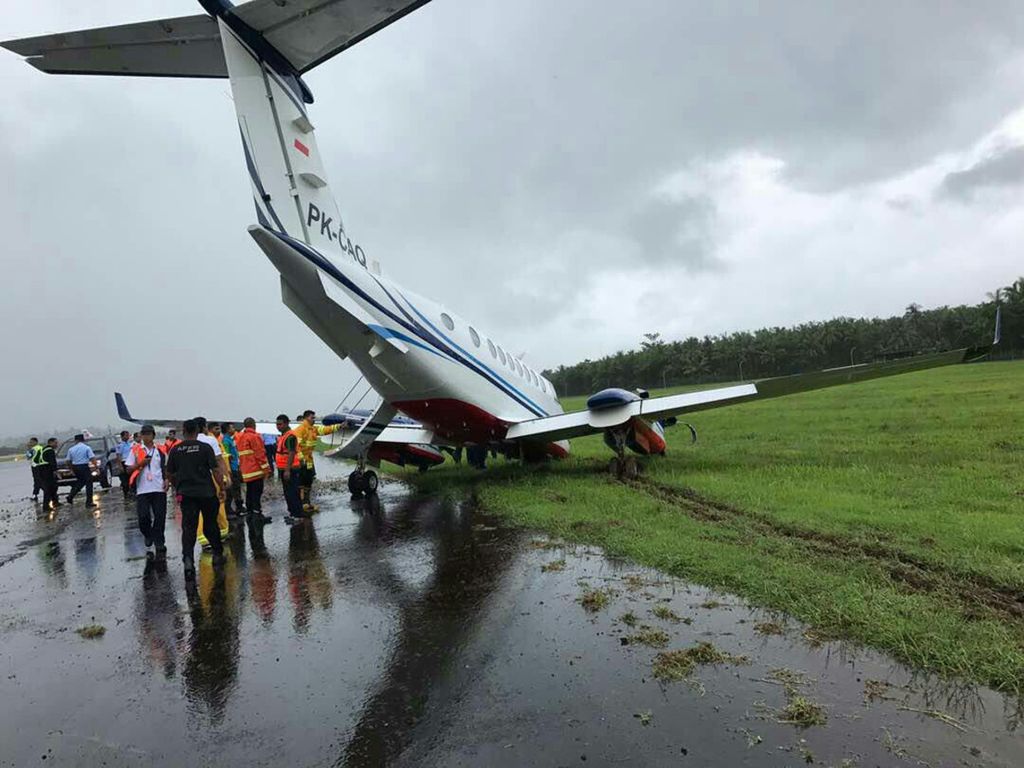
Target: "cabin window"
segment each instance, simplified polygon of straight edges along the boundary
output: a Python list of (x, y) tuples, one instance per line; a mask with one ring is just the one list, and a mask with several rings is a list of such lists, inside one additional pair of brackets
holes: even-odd
[(441, 319), (444, 325), (449, 331), (453, 331), (455, 327), (454, 323), (451, 317), (445, 313), (441, 313)]
[(497, 348), (500, 360), (503, 365), (506, 364), (506, 356), (502, 348), (499, 346)]
[(492, 341), (488, 338), (487, 342), (489, 350), (493, 358), (497, 358), (498, 357), (496, 348)]
[(475, 347), (480, 347), (481, 343), (480, 337), (478, 333), (474, 328), (470, 326), (469, 331), (471, 338)]
[(531, 378), (535, 386), (539, 386), (539, 382), (537, 377), (535, 373), (531, 369), (530, 374)]
[(514, 361), (515, 368), (518, 374), (522, 377), (523, 375), (523, 368), (520, 362), (516, 358)]

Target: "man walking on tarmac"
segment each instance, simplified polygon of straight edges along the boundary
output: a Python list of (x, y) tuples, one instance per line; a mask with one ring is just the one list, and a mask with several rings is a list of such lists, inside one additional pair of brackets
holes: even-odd
[(132, 451), (133, 444), (130, 434), (126, 429), (120, 432), (120, 440), (115, 447), (115, 449), (119, 462), (119, 476), (120, 486), (125, 500), (128, 499), (130, 491), (130, 473), (127, 467), (127, 463)]
[[(237, 430), (232, 422), (223, 422), (220, 426), (222, 447), (228, 458), (231, 480), (231, 485), (228, 495), (228, 515), (244, 516), (247, 512), (242, 500), (242, 480), (240, 470), (239, 452), (236, 443)], [(232, 504), (234, 508), (232, 513)]]
[(344, 425), (320, 426), (315, 425), (316, 413), (312, 410), (307, 410), (303, 412), (299, 425), (293, 430), (299, 442), (300, 458), (299, 481), (300, 497), (303, 511), (307, 513), (319, 512), (319, 508), (312, 503), (312, 487), (315, 476), (315, 470), (313, 457), (319, 438), (337, 431)]
[(39, 480), (43, 493), (43, 509), (52, 510), (60, 506), (57, 496), (58, 492), (56, 451), (58, 443), (56, 437), (50, 437), (41, 452), (42, 465), (39, 469)]
[(145, 539), (147, 559), (166, 560), (165, 527), (168, 481), (165, 472), (166, 458), (162, 447), (154, 443), (155, 431), (151, 425), (143, 425), (141, 432), (141, 443), (133, 446), (126, 465), (130, 472), (129, 485), (135, 489), (137, 513), (139, 528)]
[(169, 455), (169, 451), (181, 441), (177, 437), (177, 431), (174, 429), (169, 429), (163, 445), (163, 448), (165, 455)]
[(304, 520), (309, 516), (303, 511), (299, 491), (300, 450), (298, 438), (290, 426), (288, 415), (280, 414), (275, 421), (280, 436), (277, 441), (276, 452), (276, 462), (283, 486), (288, 513), (284, 521), (290, 525)]
[(213, 551), (213, 564), (218, 567), (224, 563), (223, 546), (217, 520), (219, 503), (225, 497), (222, 485), (222, 461), (215, 456), (210, 444), (197, 440), (199, 428), (196, 421), (189, 419), (183, 425), (184, 439), (171, 452), (166, 465), (166, 470), (170, 480), (181, 497), (182, 525), (182, 558), (186, 578), (195, 579), (194, 553), (199, 518), (202, 514), (204, 533)]
[(239, 464), (239, 479), (245, 486), (245, 504), (248, 511), (250, 522), (265, 523), (270, 522), (271, 518), (262, 514), (262, 497), (265, 480), (271, 472), (264, 446), (263, 438), (255, 431), (256, 423), (251, 416), (243, 421), (243, 430), (233, 435), (238, 452)]
[(95, 453), (85, 441), (84, 434), (79, 433), (74, 436), (75, 443), (68, 449), (67, 458), (75, 478), (67, 498), (69, 504), (73, 503), (75, 495), (84, 487), (86, 491), (86, 506), (93, 506), (93, 478), (90, 463), (95, 457)]
[(42, 455), (43, 447), (36, 437), (30, 437), (25, 455), (30, 464), (33, 481), (32, 501), (38, 501), (39, 492), (42, 488), (40, 469), (42, 463)]

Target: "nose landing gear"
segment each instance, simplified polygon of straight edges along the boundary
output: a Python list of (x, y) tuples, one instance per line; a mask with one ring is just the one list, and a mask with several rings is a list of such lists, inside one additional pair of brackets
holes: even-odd
[(641, 464), (632, 456), (626, 456), (626, 447), (627, 433), (625, 429), (612, 429), (607, 431), (611, 440), (606, 439), (606, 443), (612, 447), (616, 454), (609, 462), (609, 472), (613, 478), (623, 481), (636, 480), (640, 474)]

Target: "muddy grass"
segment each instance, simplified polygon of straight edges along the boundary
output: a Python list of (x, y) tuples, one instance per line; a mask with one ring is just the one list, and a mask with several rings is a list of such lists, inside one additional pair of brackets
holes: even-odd
[(103, 637), (106, 633), (106, 629), (104, 626), (96, 624), (90, 624), (74, 630), (83, 638), (88, 639), (95, 639)]
[(652, 665), (652, 672), (655, 678), (662, 681), (676, 681), (688, 678), (698, 665), (741, 664), (750, 663), (746, 657), (732, 655), (722, 651), (709, 642), (700, 642), (695, 646), (685, 649), (660, 652), (656, 655)]
[(606, 608), (609, 604), (611, 600), (611, 592), (606, 589), (591, 589), (587, 588), (577, 600), (587, 612), (594, 613), (598, 612)]
[(623, 637), (622, 642), (626, 645), (642, 645), (650, 647), (662, 648), (668, 645), (671, 638), (667, 632), (659, 629), (643, 626), (637, 632)]

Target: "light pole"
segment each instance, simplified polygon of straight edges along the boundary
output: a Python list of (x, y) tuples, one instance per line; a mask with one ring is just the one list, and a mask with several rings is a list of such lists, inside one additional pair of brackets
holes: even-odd
[(856, 349), (856, 347), (851, 347), (850, 352), (850, 365), (853, 366), (854, 364), (854, 353)]
[(744, 359), (741, 358), (739, 362), (739, 379), (740, 381), (744, 380), (743, 371), (743, 367)]

